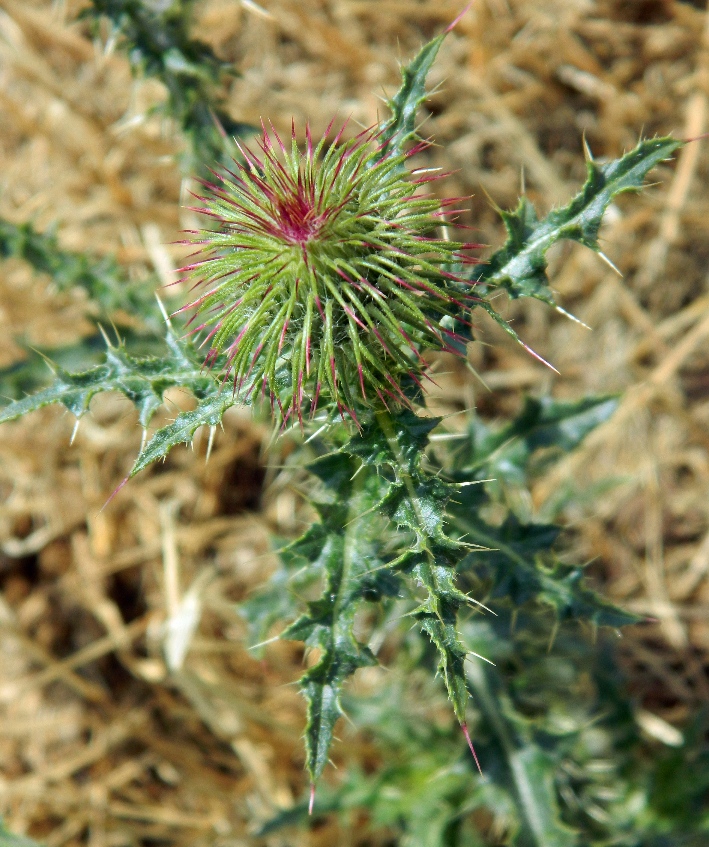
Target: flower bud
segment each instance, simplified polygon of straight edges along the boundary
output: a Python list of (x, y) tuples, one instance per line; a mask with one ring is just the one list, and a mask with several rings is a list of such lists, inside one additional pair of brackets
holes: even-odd
[(367, 130), (350, 141), (342, 141), (343, 129), (329, 143), (326, 136), (315, 146), (307, 128), (305, 149), (298, 148), (294, 129), (287, 145), (271, 127), (258, 140), (258, 152), (240, 146), (243, 160), (204, 185), (207, 190), (198, 211), (215, 219), (216, 229), (192, 232), (190, 242), (199, 246), (193, 263), (182, 269), (200, 294), (183, 309), (194, 310), (189, 323), (207, 348), (206, 365), (219, 367), (224, 378), (232, 378), (235, 393), (268, 395), (284, 424), (292, 415), (300, 419), (324, 405), (334, 404), (343, 418), (365, 410), (412, 403), (402, 384), (419, 385), (427, 367), (421, 353), (426, 349), (464, 351), (455, 323), (465, 325), (465, 312), (474, 299), (469, 292), (470, 283), (454, 272), (456, 267), (475, 261), (459, 251), (476, 246), (436, 237), (452, 203), (417, 191), (437, 176), (421, 171), (407, 172), (406, 159), (425, 144), (405, 153), (387, 152), (377, 131)]

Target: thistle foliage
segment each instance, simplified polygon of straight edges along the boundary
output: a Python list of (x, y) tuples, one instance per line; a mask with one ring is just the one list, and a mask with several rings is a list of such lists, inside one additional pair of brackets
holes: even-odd
[(240, 135), (251, 128), (232, 118), (223, 106), (224, 94), (221, 85), (224, 79), (236, 73), (231, 63), (222, 61), (207, 44), (189, 36), (189, 25), (195, 0), (169, 0), (165, 2), (144, 2), (140, 0), (92, 0), (80, 16), (88, 20), (95, 34), (101, 34), (101, 22), (109, 22), (108, 44), (115, 42), (127, 55), (134, 72), (155, 78), (164, 85), (168, 96), (163, 111), (172, 118), (183, 132), (191, 147), (191, 154), (185, 157), (185, 163), (190, 169), (201, 168), (210, 161), (225, 158), (225, 141), (228, 136)]

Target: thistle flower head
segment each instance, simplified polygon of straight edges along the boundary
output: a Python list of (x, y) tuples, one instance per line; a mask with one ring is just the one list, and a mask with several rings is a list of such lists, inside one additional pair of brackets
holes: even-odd
[(268, 394), (284, 421), (330, 403), (356, 419), (357, 410), (411, 403), (400, 387), (407, 377), (417, 383), (425, 375), (424, 348), (447, 349), (457, 337), (446, 318), (459, 318), (472, 299), (465, 282), (450, 269), (470, 260), (459, 251), (472, 246), (434, 237), (452, 203), (417, 193), (419, 186), (437, 177), (406, 169), (407, 153), (386, 152), (378, 132), (370, 130), (342, 143), (342, 129), (333, 142), (313, 143), (308, 129), (304, 151), (296, 143), (295, 128), (287, 145), (273, 129), (263, 131), (256, 151), (241, 147), (244, 160), (209, 183), (199, 211), (218, 221), (217, 229), (192, 232), (191, 243), (199, 245), (195, 261), (183, 269), (199, 294), (183, 309), (194, 310), (190, 323), (209, 348), (205, 360), (233, 380), (235, 392)]

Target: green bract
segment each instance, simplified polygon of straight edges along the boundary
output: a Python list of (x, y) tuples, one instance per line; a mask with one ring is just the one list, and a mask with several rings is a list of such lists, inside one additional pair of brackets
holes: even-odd
[(321, 400), (357, 419), (357, 410), (410, 403), (401, 381), (419, 382), (426, 368), (420, 352), (426, 348), (449, 349), (450, 342), (459, 340), (449, 319), (443, 327), (440, 319), (457, 317), (475, 300), (469, 293), (471, 285), (451, 269), (473, 261), (459, 252), (477, 245), (448, 241), (435, 236), (453, 203), (415, 192), (436, 175), (405, 169), (406, 159), (424, 145), (418, 145), (407, 153), (385, 150), (380, 131), (367, 131), (341, 144), (342, 129), (330, 144), (325, 136), (315, 147), (307, 128), (305, 151), (298, 149), (294, 127), (290, 144), (286, 146), (272, 128), (258, 140), (259, 154), (242, 148), (245, 163), (218, 175), (216, 183), (206, 183), (205, 205), (197, 210), (217, 220), (219, 229), (194, 231), (192, 242), (199, 245), (196, 261), (182, 270), (204, 291), (184, 309), (194, 309), (195, 333), (206, 333), (208, 365), (217, 362), (224, 376), (233, 378), (235, 393), (267, 392), (283, 420), (316, 410)]

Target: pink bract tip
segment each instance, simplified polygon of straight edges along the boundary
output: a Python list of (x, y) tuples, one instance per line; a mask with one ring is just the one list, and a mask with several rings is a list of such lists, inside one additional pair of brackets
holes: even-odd
[(469, 11), (473, 4), (472, 0), (471, 0), (461, 12), (446, 29), (445, 32), (446, 34), (452, 31), (465, 14)]
[(476, 753), (468, 730), (467, 724), (464, 722), (460, 724), (469, 748), (472, 754), (476, 764), (478, 770), (481, 776), (484, 776)]
[(105, 509), (122, 489), (126, 485), (130, 478), (128, 475), (116, 488), (111, 494), (99, 511), (99, 515)]

